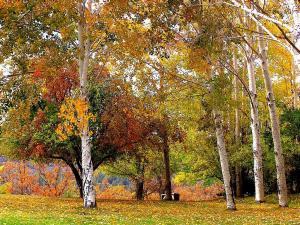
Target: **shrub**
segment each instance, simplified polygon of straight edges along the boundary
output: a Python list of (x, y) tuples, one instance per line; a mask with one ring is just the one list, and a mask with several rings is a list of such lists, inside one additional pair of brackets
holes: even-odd
[(6, 182), (8, 183), (5, 183), (1, 185), (0, 186), (0, 194), (10, 194), (11, 192), (12, 187), (12, 183), (10, 182)]
[(134, 193), (131, 192), (126, 189), (125, 186), (121, 186), (122, 185), (118, 186), (110, 186), (105, 189), (101, 192), (99, 189), (99, 186), (97, 186), (97, 190), (95, 191), (99, 194), (97, 194), (97, 198), (104, 199), (108, 199), (125, 200), (132, 200), (134, 197)]
[(187, 201), (196, 201), (207, 200), (211, 200), (219, 198), (219, 194), (223, 192), (223, 185), (218, 183), (215, 183), (210, 186), (206, 187), (202, 185), (198, 184), (194, 186), (178, 186), (174, 187), (174, 192), (176, 192), (180, 194), (180, 200)]

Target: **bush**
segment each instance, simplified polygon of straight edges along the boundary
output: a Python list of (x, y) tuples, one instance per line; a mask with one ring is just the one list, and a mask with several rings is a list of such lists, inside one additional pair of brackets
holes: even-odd
[(0, 186), (0, 194), (10, 194), (11, 192), (12, 187), (12, 183), (10, 182), (6, 182), (8, 183), (5, 183), (1, 185)]
[(187, 201), (196, 201), (207, 200), (211, 200), (219, 198), (219, 194), (223, 192), (223, 185), (218, 183), (215, 183), (210, 186), (206, 187), (199, 184), (198, 184), (194, 186), (178, 186), (174, 188), (174, 192), (179, 193), (180, 195), (180, 200)]
[(121, 185), (119, 186), (111, 186), (107, 187), (104, 191), (101, 192), (99, 186), (97, 186), (96, 191), (98, 194), (97, 193), (97, 198), (103, 199), (107, 199), (124, 200), (132, 200), (134, 197), (134, 193), (131, 192), (126, 189), (125, 186), (121, 186)]

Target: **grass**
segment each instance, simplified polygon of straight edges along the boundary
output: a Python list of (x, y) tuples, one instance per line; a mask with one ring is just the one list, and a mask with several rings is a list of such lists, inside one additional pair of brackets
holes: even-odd
[(126, 201), (98, 200), (98, 208), (85, 210), (81, 206), (81, 199), (67, 198), (54, 198), (34, 196), (0, 195), (0, 224), (16, 225), (21, 224), (47, 225), (70, 224), (131, 224), (189, 224), (226, 224), (230, 225), (237, 224), (244, 224), (248, 225), (255, 224), (300, 224), (300, 196), (293, 196), (289, 208), (279, 208), (276, 203), (276, 199), (271, 196), (267, 198), (267, 203), (259, 204), (253, 203), (253, 198), (246, 198), (237, 201), (237, 211), (232, 212), (225, 209), (225, 202), (221, 200), (206, 202), (171, 202), (149, 201), (140, 202), (134, 201)]

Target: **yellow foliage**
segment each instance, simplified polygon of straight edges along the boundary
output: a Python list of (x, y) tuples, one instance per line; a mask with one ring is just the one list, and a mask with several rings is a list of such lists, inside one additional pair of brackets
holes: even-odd
[(87, 130), (89, 121), (95, 119), (95, 116), (91, 113), (89, 112), (88, 108), (88, 104), (84, 99), (78, 98), (74, 99), (72, 98), (68, 98), (65, 102), (60, 108), (59, 117), (62, 121), (58, 126), (56, 130), (56, 132), (60, 139), (63, 140), (67, 139), (68, 136), (75, 135), (80, 135), (82, 132)]

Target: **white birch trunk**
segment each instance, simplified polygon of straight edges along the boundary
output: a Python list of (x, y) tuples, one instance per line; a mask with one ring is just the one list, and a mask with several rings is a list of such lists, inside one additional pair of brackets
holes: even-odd
[[(269, 113), (271, 122), (272, 134), (274, 146), (275, 158), (277, 174), (278, 193), (279, 201), (279, 205), (282, 207), (288, 207), (287, 187), (286, 182), (285, 169), (284, 158), (282, 152), (281, 139), (279, 121), (276, 111), (275, 97), (274, 97), (271, 78), (270, 78), (268, 61), (267, 54), (266, 43), (263, 37), (259, 37), (259, 43), (260, 57), (262, 64), (262, 68), (265, 84)], [(259, 28), (259, 32), (262, 32), (261, 28)]]
[[(292, 14), (293, 24), (292, 35), (293, 33), (293, 40), (297, 48), (300, 49), (300, 7), (298, 2), (294, 0), (286, 0), (286, 2)], [(298, 103), (299, 97), (297, 89), (297, 84), (300, 80), (300, 53), (298, 53), (294, 48), (293, 51), (293, 66), (295, 81), (294, 86), (295, 84), (294, 91), (294, 107), (296, 108), (298, 107)]]
[[(235, 110), (235, 142), (238, 150), (241, 144), (240, 135), (240, 111), (238, 105), (236, 105)], [(242, 184), (241, 175), (241, 169), (240, 165), (235, 165), (235, 169), (236, 197), (242, 197), (242, 189), (241, 182)], [(234, 100), (236, 103), (237, 104), (239, 97), (239, 88), (237, 76), (234, 76), (233, 84), (234, 88)], [(238, 69), (236, 53), (234, 51), (233, 56), (233, 67), (235, 71), (238, 71)]]
[[(239, 146), (240, 142), (240, 121), (239, 123), (240, 118), (239, 113), (239, 109), (237, 105), (235, 108), (235, 141), (238, 146)], [(234, 99), (237, 104), (239, 91), (238, 84), (238, 80), (236, 76), (234, 76), (233, 84), (234, 88)], [(235, 71), (238, 71), (238, 68), (236, 55), (234, 52), (233, 59), (233, 66)]]
[(254, 165), (254, 170), (255, 192), (255, 202), (264, 202), (264, 189), (263, 166), (263, 160), (261, 144), (260, 137), (260, 126), (259, 119), (258, 106), (256, 86), (255, 76), (254, 63), (254, 58), (252, 50), (247, 46), (247, 71), (249, 83), (249, 89), (251, 97), (250, 107), (251, 115), (251, 120), (252, 142), (253, 153)]
[(216, 133), (218, 149), (220, 160), (223, 179), (226, 196), (227, 209), (231, 210), (235, 210), (236, 208), (234, 200), (234, 198), (231, 185), (231, 179), (229, 165), (227, 153), (226, 149), (224, 136), (222, 122), (222, 117), (220, 113), (215, 110), (213, 110), (214, 121), (215, 123), (216, 129)]
[[(91, 154), (91, 146), (89, 132), (89, 125), (87, 120), (87, 124), (83, 128), (81, 133), (82, 155), (82, 181), (84, 205), (85, 208), (91, 208), (96, 207), (95, 192), (93, 176), (93, 166)], [(88, 104), (87, 82), (88, 80), (88, 71), (90, 52), (90, 41), (88, 37), (88, 28), (87, 28), (84, 14), (85, 8), (84, 4), (79, 4), (79, 15), (78, 30), (79, 52), (79, 66), (80, 84), (81, 98), (85, 100)]]

